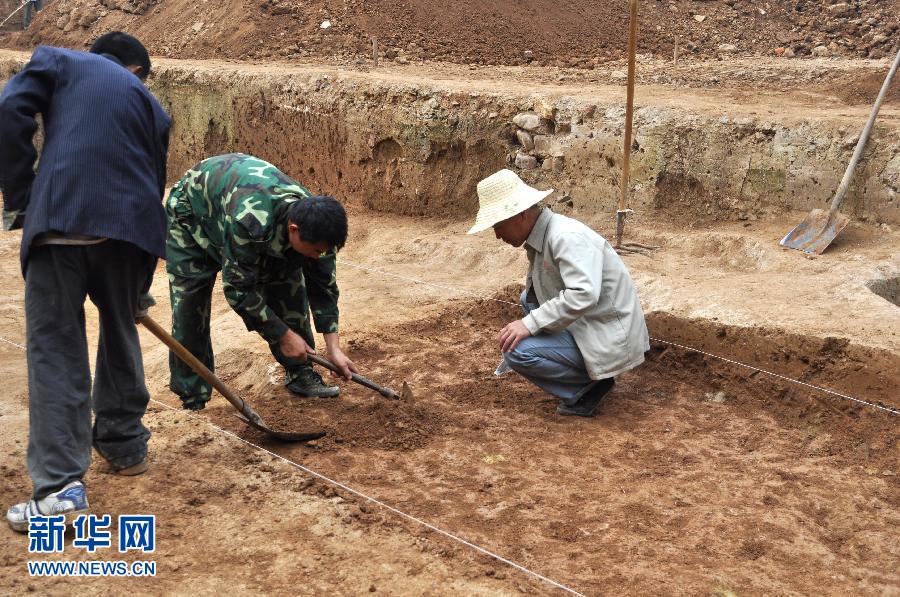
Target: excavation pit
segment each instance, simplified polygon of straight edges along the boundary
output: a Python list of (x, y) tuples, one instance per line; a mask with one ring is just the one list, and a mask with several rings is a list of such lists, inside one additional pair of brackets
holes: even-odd
[[(603, 84), (559, 85), (549, 73), (527, 82), (520, 72), (452, 70), (405, 71), (295, 65), (262, 66), (161, 60), (151, 85), (176, 118), (169, 172), (172, 180), (207, 154), (241, 150), (269, 159), (312, 189), (341, 196), (349, 206), (352, 233), (339, 265), (344, 347), (367, 377), (396, 389), (407, 379), (418, 398), (414, 404), (391, 402), (347, 382), (338, 401), (300, 400), (285, 392), (264, 342), (244, 328), (216, 288), (212, 324), (219, 374), (278, 429), (325, 428), (330, 435), (305, 447), (278, 445), (243, 425), (219, 396), (198, 417), (182, 413), (168, 388), (167, 352), (148, 335), (142, 336), (150, 391), (151, 471), (135, 482), (91, 470), (91, 501), (99, 513), (154, 512), (159, 522), (158, 559), (166, 564), (155, 590), (194, 592), (224, 589), (283, 593), (297, 589), (300, 571), (310, 593), (409, 592), (550, 593), (552, 589), (280, 459), (290, 460), (590, 595), (614, 592), (757, 593), (885, 593), (897, 586), (898, 463), (897, 422), (900, 341), (896, 337), (896, 278), (861, 288), (895, 258), (897, 234), (872, 225), (899, 223), (893, 190), (897, 121), (886, 118), (846, 205), (854, 220), (832, 249), (816, 259), (778, 247), (777, 240), (809, 209), (827, 203), (850, 151), (844, 142), (867, 107), (824, 108), (799, 93), (776, 115), (764, 93), (736, 98), (721, 89), (674, 91), (648, 85), (638, 104), (633, 197), (637, 215), (628, 221), (626, 238), (661, 247), (650, 256), (625, 257), (639, 289), (654, 340), (645, 364), (624, 376), (595, 419), (573, 421), (556, 416), (554, 400), (514, 375), (495, 379), (497, 330), (513, 318), (526, 262), (522, 251), (502, 245), (490, 234), (466, 236), (475, 209), (474, 182), (526, 152), (515, 115), (536, 112), (547, 130), (531, 136), (536, 168), (520, 171), (534, 186), (557, 189), (548, 204), (610, 236), (620, 167), (621, 88)], [(26, 381), (21, 350), (4, 344), (0, 364), (9, 389), (2, 401), (3, 496), (23, 495)], [(0, 336), (15, 342), (24, 338), (21, 284), (10, 283), (1, 290)], [(18, 589), (26, 551), (10, 540), (4, 548), (0, 576)], [(19, 281), (15, 235), (0, 237), (0, 272)], [(161, 269), (153, 287), (158, 320), (168, 320), (166, 279)], [(0, 69), (7, 76), (25, 58), (2, 51)], [(837, 65), (814, 66), (826, 82), (843, 74)], [(232, 562), (250, 560), (263, 574), (249, 576)]]
[(900, 307), (900, 276), (896, 277), (886, 278), (869, 282), (867, 286), (870, 291), (896, 306)]

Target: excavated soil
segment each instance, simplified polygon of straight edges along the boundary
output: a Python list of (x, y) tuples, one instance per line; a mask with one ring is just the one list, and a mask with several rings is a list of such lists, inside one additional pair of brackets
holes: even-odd
[[(625, 55), (628, 24), (628, 3), (581, 0), (560, 3), (532, 0), (507, 3), (484, 0), (437, 1), (433, 0), (266, 0), (262, 2), (243, 0), (209, 3), (190, 0), (76, 0), (72, 2), (50, 2), (27, 32), (7, 35), (6, 44), (24, 49), (42, 43), (81, 47), (105, 31), (125, 29), (139, 36), (156, 55), (185, 58), (286, 59), (318, 58), (348, 60), (372, 58), (375, 38), (380, 59), (488, 64), (526, 64), (588, 68)], [(713, 57), (720, 55), (773, 55), (777, 48), (789, 49), (798, 56), (809, 55), (819, 46), (828, 55), (882, 58), (896, 51), (896, 34), (900, 27), (900, 1), (880, 0), (765, 2), (761, 0), (651, 0), (640, 3), (639, 53), (672, 58), (677, 40), (682, 58)]]
[[(414, 403), (388, 401), (371, 392), (345, 383), (341, 400), (298, 400), (274, 386), (250, 392), (262, 415), (285, 429), (326, 428), (330, 435), (305, 447), (279, 446), (244, 428), (221, 406), (209, 413), (222, 426), (327, 475), (362, 486), (401, 509), (484, 545), (502, 545), (506, 557), (542, 571), (554, 571), (554, 579), (589, 595), (627, 587), (636, 594), (660, 588), (694, 594), (727, 589), (742, 593), (816, 592), (825, 583), (837, 592), (875, 593), (897, 587), (896, 510), (900, 503), (897, 421), (884, 413), (838, 400), (684, 350), (655, 344), (644, 366), (622, 377), (595, 420), (566, 420), (555, 415), (555, 401), (518, 377), (498, 379), (491, 375), (499, 357), (491, 336), (515, 315), (515, 307), (468, 300), (432, 316), (372, 333), (352, 345), (353, 354), (375, 378), (397, 387), (406, 379), (417, 395)], [(304, 491), (328, 496), (333, 489), (317, 480)], [(827, 346), (810, 358), (828, 359), (835, 349)], [(496, 295), (508, 300), (518, 295), (518, 289)], [(833, 567), (823, 573), (820, 562), (834, 559)], [(244, 365), (222, 371), (227, 376), (243, 371)]]

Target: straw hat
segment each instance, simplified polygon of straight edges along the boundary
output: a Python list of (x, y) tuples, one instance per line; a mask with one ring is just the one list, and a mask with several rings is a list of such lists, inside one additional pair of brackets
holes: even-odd
[(478, 233), (531, 207), (553, 192), (553, 189), (541, 191), (530, 186), (520, 179), (518, 175), (506, 168), (480, 181), (477, 186), (477, 191), (480, 205), (474, 226), (469, 230), (468, 234)]

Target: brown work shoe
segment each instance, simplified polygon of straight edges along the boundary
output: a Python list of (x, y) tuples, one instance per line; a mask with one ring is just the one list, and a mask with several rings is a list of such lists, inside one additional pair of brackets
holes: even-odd
[(117, 468), (113, 467), (113, 472), (118, 475), (125, 476), (136, 476), (145, 473), (149, 468), (149, 460), (146, 456), (142, 461), (130, 466), (122, 468)]

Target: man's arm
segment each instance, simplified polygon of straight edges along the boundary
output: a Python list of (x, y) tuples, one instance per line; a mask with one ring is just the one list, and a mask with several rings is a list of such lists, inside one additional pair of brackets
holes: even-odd
[(338, 304), (339, 292), (336, 279), (336, 251), (332, 250), (316, 260), (308, 259), (303, 259), (303, 270), (306, 283), (308, 297), (316, 330), (323, 334), (329, 359), (340, 368), (345, 378), (349, 379), (352, 372), (358, 372), (354, 363), (344, 353), (341, 347), (338, 330), (339, 315)]
[(336, 251), (333, 249), (318, 259), (311, 259), (307, 258), (302, 260), (302, 267), (305, 280), (308, 298), (316, 330), (322, 334), (337, 333), (338, 329), (339, 314), (338, 305), (339, 292), (336, 279)]
[(551, 243), (552, 254), (558, 263), (561, 277), (565, 288), (559, 295), (547, 301), (537, 309), (533, 310), (521, 321), (532, 335), (544, 330), (551, 332), (561, 331), (597, 305), (601, 293), (603, 260), (602, 252), (596, 249), (588, 239), (577, 233), (566, 233)]
[(244, 225), (236, 220), (226, 232), (224, 241), (222, 275), (223, 287), (226, 298), (231, 307), (240, 315), (248, 329), (259, 333), (268, 341), (279, 341), (290, 329), (266, 303), (264, 296), (260, 291), (259, 270), (265, 250), (265, 243), (251, 237)]
[(31, 187), (34, 177), (34, 166), (37, 155), (32, 139), (37, 128), (36, 115), (45, 112), (51, 101), (56, 79), (56, 63), (51, 51), (42, 47), (37, 49), (25, 68), (10, 80), (0, 96), (0, 186), (4, 199), (4, 228), (13, 229), (21, 227), (23, 215), (28, 205)]

